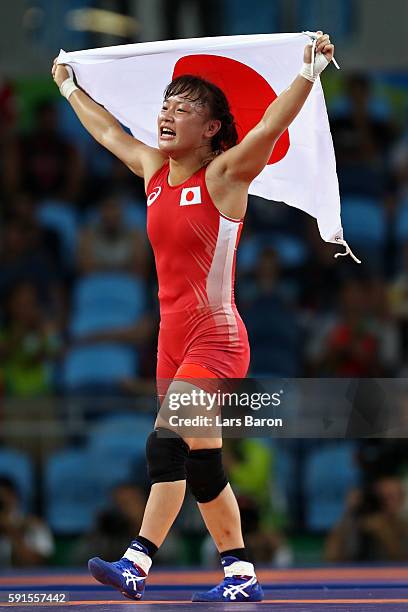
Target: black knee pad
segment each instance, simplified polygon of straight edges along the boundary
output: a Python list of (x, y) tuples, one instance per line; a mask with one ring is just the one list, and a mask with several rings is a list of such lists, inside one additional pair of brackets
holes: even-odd
[(190, 452), (186, 465), (187, 482), (192, 493), (198, 502), (205, 503), (210, 502), (218, 496), (228, 483), (228, 480), (225, 474), (222, 462), (222, 448), (216, 448), (214, 449), (206, 449), (194, 450)]
[[(146, 444), (146, 453), (148, 472), (152, 484), (160, 482), (172, 482), (186, 479), (186, 461), (188, 457), (189, 447), (180, 436), (163, 428), (158, 428), (151, 433), (147, 439)], [(172, 434), (172, 437), (160, 437), (160, 432), (165, 433)]]

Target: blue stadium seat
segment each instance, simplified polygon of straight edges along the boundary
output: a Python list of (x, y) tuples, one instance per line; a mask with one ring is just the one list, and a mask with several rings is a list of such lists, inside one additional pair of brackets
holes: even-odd
[[(125, 199), (121, 201), (121, 205), (124, 223), (128, 227), (141, 229), (145, 232), (146, 224), (146, 207), (145, 202), (139, 203), (129, 199)], [(100, 212), (98, 207), (94, 207), (85, 213), (82, 221), (87, 225), (94, 225), (98, 223), (100, 219)]]
[(30, 458), (26, 454), (16, 450), (2, 447), (0, 450), (0, 476), (4, 476), (11, 479), (16, 485), (18, 489), (24, 510), (30, 510), (32, 505), (33, 497), (33, 467)]
[(65, 450), (52, 455), (45, 466), (45, 500), (46, 517), (49, 524), (54, 531), (60, 534), (69, 534), (78, 533), (90, 528), (99, 501), (95, 496), (95, 491), (87, 477), (87, 455), (85, 450)]
[(260, 252), (262, 248), (259, 242), (258, 236), (249, 236), (251, 237), (244, 236), (240, 243), (237, 253), (237, 269), (240, 274), (249, 272), (256, 268)]
[(123, 204), (123, 208), (124, 220), (127, 226), (132, 227), (138, 227), (144, 231), (146, 226), (146, 207), (143, 202), (143, 206), (131, 200), (126, 200)]
[(306, 527), (312, 531), (319, 532), (329, 530), (341, 517), (345, 509), (345, 503), (347, 495), (352, 488), (358, 484), (359, 472), (354, 460), (355, 447), (353, 443), (343, 442), (328, 442), (322, 447), (311, 449), (305, 468), (305, 483)]
[[(388, 99), (380, 97), (372, 96), (368, 101), (368, 112), (369, 116), (378, 120), (389, 121), (392, 114), (392, 107)], [(352, 106), (350, 98), (346, 95), (343, 94), (335, 97), (329, 104), (329, 115), (331, 119), (336, 119), (346, 117), (352, 115)]]
[(243, 239), (237, 253), (237, 262), (240, 273), (249, 271), (256, 269), (260, 255), (263, 249), (269, 247), (274, 249), (277, 253), (280, 265), (285, 268), (291, 268), (303, 265), (307, 259), (308, 253), (308, 249), (304, 240), (294, 235), (282, 232), (271, 232), (269, 235), (261, 235), (257, 234)]
[(104, 168), (106, 176), (110, 172), (112, 165), (112, 156), (104, 149), (98, 146), (88, 131), (82, 125), (78, 120), (77, 116), (71, 106), (64, 103), (64, 98), (60, 98), (56, 103), (56, 107), (58, 120), (58, 129), (61, 135), (74, 144), (74, 146), (80, 150), (87, 162), (93, 166), (95, 162), (94, 157), (97, 150), (104, 151), (106, 158), (110, 160), (109, 166)]
[(387, 226), (385, 213), (379, 202), (371, 198), (355, 196), (347, 196), (342, 199), (341, 217), (345, 236), (349, 243), (369, 248), (372, 250), (383, 247), (385, 242)]
[(269, 438), (269, 443), (273, 451), (273, 471), (275, 479), (273, 491), (274, 495), (278, 494), (282, 497), (284, 505), (288, 512), (292, 507), (295, 500), (296, 481), (294, 453), (290, 440)]
[(111, 489), (116, 485), (130, 478), (132, 464), (130, 459), (118, 456), (114, 462), (107, 456), (103, 449), (69, 449), (58, 452), (49, 458), (45, 471), (45, 499), (46, 517), (52, 529), (60, 535), (77, 534), (90, 529), (95, 521), (96, 516), (108, 503)]
[[(251, 346), (251, 359), (250, 370), (252, 376), (270, 376), (293, 377), (299, 375), (301, 347), (302, 340), (300, 322), (297, 314), (286, 302), (278, 296), (273, 294), (259, 297), (243, 312)], [(268, 325), (263, 324), (268, 320)]]
[[(70, 327), (72, 337), (78, 338), (84, 335), (101, 331), (127, 327), (137, 322), (145, 310), (146, 292), (142, 281), (126, 274), (98, 273), (83, 278), (76, 284), (73, 294), (73, 311)], [(69, 351), (64, 363), (62, 380), (65, 387), (72, 390), (87, 386), (114, 387), (121, 379), (134, 376), (138, 370), (138, 355), (135, 348), (115, 343), (106, 342), (76, 347)]]
[(293, 31), (315, 30), (317, 26), (324, 32), (329, 32), (333, 41), (338, 42), (348, 38), (351, 34), (355, 33), (356, 23), (353, 0), (341, 0), (341, 2), (327, 3), (326, 0), (296, 0), (295, 3), (291, 3), (291, 9), (294, 14), (295, 23)]
[(89, 449), (100, 449), (107, 453), (111, 453), (115, 454), (119, 451), (126, 454), (132, 458), (139, 458), (144, 456), (146, 439), (153, 429), (154, 423), (153, 417), (145, 414), (117, 414), (108, 416), (101, 420), (90, 429), (88, 440)]
[(129, 326), (137, 321), (145, 310), (146, 294), (144, 284), (140, 279), (124, 274), (113, 274), (101, 273), (88, 276), (80, 280), (75, 286), (73, 296), (73, 313), (71, 323), (71, 333), (76, 337), (85, 334), (113, 328)]
[(280, 31), (280, 8), (279, 3), (268, 0), (258, 0), (256, 4), (256, 11), (253, 4), (249, 2), (238, 2), (235, 0), (226, 0), (224, 3), (224, 12), (225, 16), (224, 21), (225, 34), (252, 34), (268, 32), (276, 32)]
[(46, 16), (47, 23), (47, 27), (36, 27), (35, 44), (39, 49), (43, 49), (45, 53), (55, 53), (56, 45), (65, 49), (85, 49), (92, 47), (92, 33), (80, 28), (67, 27), (67, 16), (70, 10), (88, 8), (95, 5), (91, 0), (60, 0), (52, 5), (52, 10), (50, 10), (51, 5), (49, 0), (36, 0), (35, 5), (40, 14)]
[(269, 244), (277, 251), (279, 259), (281, 265), (288, 268), (300, 266), (304, 264), (307, 258), (308, 252), (307, 246), (304, 241), (298, 237), (288, 234), (281, 233), (273, 235)]
[(400, 204), (397, 212), (395, 224), (395, 235), (398, 241), (403, 242), (408, 241), (408, 198), (406, 198)]
[(138, 356), (136, 351), (131, 348), (117, 344), (109, 343), (100, 343), (71, 349), (65, 359), (63, 370), (63, 384), (69, 391), (75, 391), (87, 386), (109, 387), (114, 388), (122, 379), (135, 376), (138, 371)]
[(52, 229), (57, 232), (61, 241), (66, 262), (71, 264), (75, 257), (78, 230), (76, 214), (73, 206), (65, 203), (49, 200), (42, 202), (38, 210), (37, 216), (41, 224), (48, 228)]

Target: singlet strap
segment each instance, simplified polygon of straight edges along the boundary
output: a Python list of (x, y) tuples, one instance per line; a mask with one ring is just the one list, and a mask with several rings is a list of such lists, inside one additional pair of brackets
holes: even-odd
[(163, 165), (153, 174), (148, 183), (146, 189), (146, 195), (147, 195), (150, 189), (153, 182), (159, 178), (160, 174), (164, 172), (169, 164), (169, 162), (168, 161), (164, 161)]

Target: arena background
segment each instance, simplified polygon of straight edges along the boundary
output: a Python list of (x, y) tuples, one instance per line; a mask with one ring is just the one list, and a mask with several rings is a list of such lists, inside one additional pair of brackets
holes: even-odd
[[(408, 358), (408, 52), (406, 44), (408, 9), (406, 0), (251, 0), (93, 0), (16, 0), (1, 7), (0, 73), (0, 567), (83, 566), (90, 555), (118, 558), (139, 527), (148, 486), (144, 461), (144, 440), (152, 425), (155, 408), (154, 377), (158, 315), (154, 266), (145, 235), (145, 203), (142, 183), (87, 135), (52, 81), (49, 67), (61, 47), (70, 50), (158, 39), (210, 35), (321, 30), (331, 33), (341, 71), (329, 67), (322, 77), (337, 158), (345, 235), (363, 264), (333, 258), (334, 247), (320, 241), (314, 220), (288, 206), (251, 197), (238, 257), (236, 298), (251, 339), (251, 376), (405, 378)], [(226, 441), (225, 461), (240, 504), (246, 541), (255, 561), (269, 567), (344, 562), (399, 562), (408, 560), (408, 446), (405, 440), (250, 439)], [(163, 564), (216, 567), (217, 559), (192, 500), (187, 498), (182, 512), (156, 561)]]

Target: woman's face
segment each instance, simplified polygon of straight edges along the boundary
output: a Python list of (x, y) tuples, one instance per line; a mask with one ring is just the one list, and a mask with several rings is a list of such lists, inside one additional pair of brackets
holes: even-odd
[(195, 101), (189, 100), (187, 96), (180, 95), (170, 97), (164, 101), (160, 112), (158, 116), (158, 141), (159, 149), (171, 156), (183, 154), (193, 151), (201, 147), (208, 145), (213, 135), (219, 130), (221, 123), (217, 120), (210, 119), (208, 106), (199, 101)]

